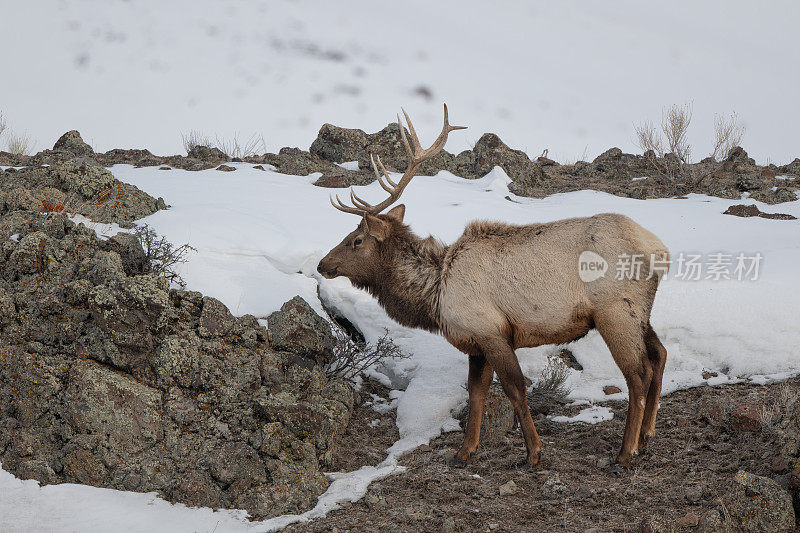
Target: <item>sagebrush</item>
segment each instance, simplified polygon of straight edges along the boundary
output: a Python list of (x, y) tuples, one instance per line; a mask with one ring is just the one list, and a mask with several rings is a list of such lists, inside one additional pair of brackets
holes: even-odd
[(549, 357), (547, 365), (541, 372), (538, 379), (529, 388), (527, 394), (528, 406), (533, 414), (549, 414), (556, 406), (566, 403), (568, 396), (571, 391), (570, 387), (566, 383), (570, 373), (569, 367), (558, 357)]
[(727, 118), (720, 115), (715, 115), (714, 123), (715, 141), (714, 147), (711, 156), (715, 159), (725, 159), (735, 147), (740, 146), (746, 128), (740, 121), (735, 111)]
[(334, 356), (332, 362), (326, 366), (325, 370), (328, 377), (334, 377), (351, 380), (377, 363), (388, 360), (400, 360), (409, 358), (410, 354), (403, 352), (397, 344), (392, 340), (387, 330), (375, 343), (355, 342), (342, 329), (334, 328), (333, 332), (335, 337), (334, 350)]
[(186, 262), (185, 256), (190, 251), (197, 251), (187, 243), (177, 247), (170, 242), (164, 237), (159, 235), (147, 223), (136, 227), (133, 233), (140, 243), (151, 268), (151, 274), (163, 277), (181, 287), (185, 287), (185, 282), (174, 269), (178, 265)]

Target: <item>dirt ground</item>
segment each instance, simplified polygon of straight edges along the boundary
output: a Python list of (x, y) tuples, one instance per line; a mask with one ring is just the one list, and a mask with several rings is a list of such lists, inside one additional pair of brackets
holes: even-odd
[[(737, 418), (737, 406), (777, 406), (782, 392), (800, 390), (800, 378), (785, 383), (760, 386), (746, 384), (712, 387), (705, 386), (677, 392), (662, 398), (656, 436), (638, 459), (632, 472), (612, 475), (605, 466), (615, 455), (621, 442), (627, 402), (607, 402), (614, 412), (613, 420), (594, 425), (554, 423), (541, 416), (535, 423), (545, 446), (541, 466), (529, 472), (521, 467), (525, 448), (518, 428), (497, 442), (485, 443), (465, 469), (451, 469), (446, 463), (461, 442), (463, 432), (448, 433), (401, 458), (400, 462), (408, 471), (373, 483), (364, 498), (313, 522), (289, 526), (288, 532), (350, 531), (637, 531), (646, 518), (657, 517), (679, 530), (679, 521), (688, 515), (700, 516), (715, 505), (739, 469), (787, 484), (786, 464), (781, 464), (780, 449), (785, 436), (777, 426), (763, 417)], [(339, 448), (337, 466), (344, 471), (379, 462), (398, 435), (392, 412), (382, 415), (364, 404), (357, 409)], [(380, 387), (370, 383), (368, 392), (387, 395)], [(579, 408), (563, 407), (559, 414), (574, 414)]]

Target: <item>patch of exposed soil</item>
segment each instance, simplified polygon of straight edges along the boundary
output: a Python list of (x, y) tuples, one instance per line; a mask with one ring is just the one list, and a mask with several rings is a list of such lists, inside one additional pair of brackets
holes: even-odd
[[(614, 412), (613, 420), (594, 425), (554, 423), (540, 416), (536, 423), (545, 446), (542, 465), (531, 472), (520, 468), (525, 446), (518, 429), (508, 433), (502, 441), (483, 446), (466, 469), (450, 469), (445, 462), (461, 443), (462, 432), (449, 433), (401, 458), (400, 462), (408, 471), (373, 483), (365, 497), (329, 514), (326, 519), (290, 526), (289, 531), (679, 531), (697, 523), (708, 531), (726, 531), (725, 513), (734, 513), (732, 502), (724, 505), (739, 470), (773, 479), (781, 486), (788, 489), (799, 471), (796, 453), (796, 434), (786, 430), (776, 418), (756, 414), (780, 403), (787, 389), (797, 391), (800, 379), (795, 378), (784, 384), (699, 387), (662, 397), (657, 436), (637, 460), (634, 470), (617, 476), (601, 466), (614, 456), (621, 441), (627, 402), (607, 402)], [(342, 441), (341, 454), (352, 453), (351, 458), (339, 456), (340, 465), (355, 468), (367, 457), (375, 457), (372, 464), (384, 457), (384, 451), (394, 438), (395, 428), (384, 423), (371, 428), (367, 422), (379, 416), (369, 408), (358, 407)], [(559, 414), (572, 414), (579, 408), (563, 408)], [(760, 497), (747, 488), (748, 499)]]

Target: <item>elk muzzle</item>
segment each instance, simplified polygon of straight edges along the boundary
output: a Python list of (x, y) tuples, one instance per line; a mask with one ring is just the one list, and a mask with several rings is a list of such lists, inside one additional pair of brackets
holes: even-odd
[(331, 259), (327, 256), (322, 259), (318, 265), (317, 270), (322, 276), (328, 279), (333, 279), (339, 275), (338, 271), (338, 267), (332, 264)]

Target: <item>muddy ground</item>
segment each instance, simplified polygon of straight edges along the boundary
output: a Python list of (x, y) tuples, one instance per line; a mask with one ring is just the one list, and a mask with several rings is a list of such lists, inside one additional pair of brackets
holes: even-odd
[[(462, 432), (449, 433), (401, 458), (400, 462), (408, 471), (373, 483), (364, 498), (311, 523), (292, 525), (287, 531), (589, 531), (640, 531), (644, 522), (655, 518), (671, 530), (695, 530), (680, 525), (681, 520), (691, 522), (717, 506), (739, 469), (770, 478), (787, 487), (790, 467), (779, 457), (786, 438), (775, 418), (737, 416), (737, 407), (771, 407), (781, 403), (781, 392), (800, 390), (800, 378), (784, 383), (761, 386), (746, 384), (712, 387), (706, 386), (676, 392), (662, 398), (656, 437), (638, 459), (633, 472), (610, 474), (604, 464), (614, 457), (621, 442), (627, 402), (607, 402), (614, 412), (613, 420), (594, 425), (553, 423), (542, 416), (535, 422), (545, 446), (542, 464), (532, 472), (521, 468), (525, 448), (518, 428), (496, 443), (483, 445), (466, 469), (452, 469), (445, 463), (462, 441)], [(336, 466), (345, 471), (381, 461), (385, 450), (398, 436), (392, 413), (381, 415), (368, 406), (358, 407), (339, 446)], [(573, 414), (580, 409), (564, 406), (559, 414)], [(369, 393), (381, 388), (372, 384)]]

